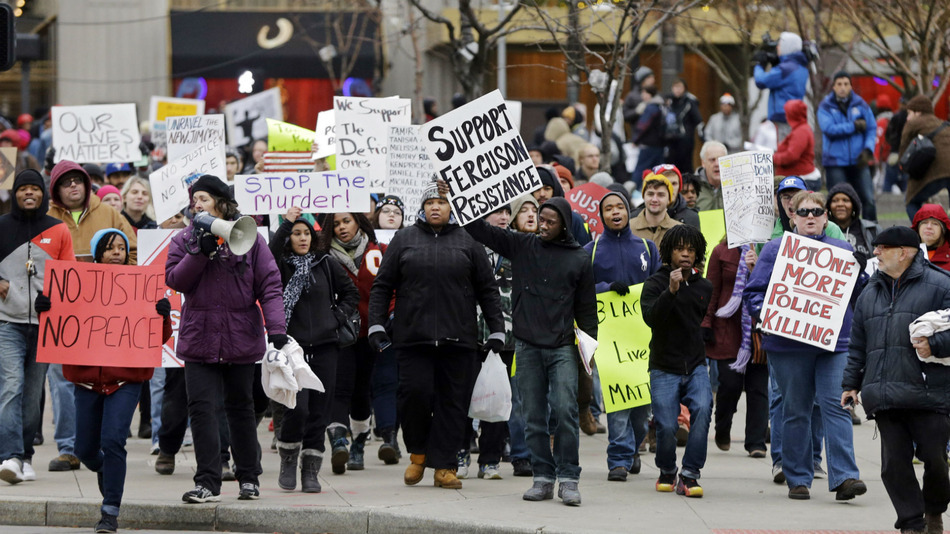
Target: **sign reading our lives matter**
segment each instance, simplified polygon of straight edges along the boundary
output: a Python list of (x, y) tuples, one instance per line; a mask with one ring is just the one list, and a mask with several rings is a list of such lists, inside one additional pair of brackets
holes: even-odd
[(729, 249), (746, 244), (767, 242), (771, 237), (774, 224), (773, 192), (774, 178), (772, 153), (748, 151), (724, 156), (719, 159), (726, 228)]
[(858, 264), (850, 251), (789, 232), (784, 233), (773, 268), (760, 317), (762, 330), (777, 335), (830, 351), (834, 350), (851, 296), (860, 273)]
[(431, 184), (434, 173), (434, 166), (424, 147), (424, 143), (420, 133), (420, 127), (415, 125), (389, 126), (389, 145), (387, 157), (387, 169), (388, 181), (387, 194), (398, 196), (402, 200), (405, 207), (403, 220), (405, 227), (414, 224), (417, 212), (424, 190)]
[(628, 294), (622, 296), (611, 290), (597, 295), (598, 333), (598, 345), (594, 356), (599, 373), (606, 413), (651, 404), (649, 369), (649, 348), (652, 332), (642, 318), (640, 300), (643, 284), (630, 286)]
[(49, 260), (46, 264), (44, 292), (52, 301), (52, 309), (40, 315), (37, 362), (132, 367), (156, 367), (161, 364), (163, 319), (155, 310), (155, 304), (166, 293), (164, 265), (132, 266)]
[(80, 162), (121, 163), (133, 162), (142, 158), (139, 148), (140, 140), (135, 104), (112, 104), (110, 105), (64, 106), (54, 106), (51, 110), (53, 144), (56, 162), (67, 160)]
[(426, 142), (426, 150), (436, 167), (436, 174), (448, 184), (451, 208), (462, 226), (510, 203), (514, 198), (541, 188), (542, 183), (520, 134), (507, 114), (507, 106), (500, 91), (496, 90), (422, 125), (422, 135)]
[(369, 191), (374, 192), (383, 192), (387, 189), (386, 156), (388, 149), (388, 126), (393, 125), (409, 126), (411, 122), (411, 99), (397, 98), (334, 97), (333, 105), (335, 125), (336, 167), (342, 171), (355, 171), (363, 173), (369, 180)]
[(309, 213), (359, 212), (363, 213), (370, 210), (370, 196), (369, 181), (365, 173), (356, 171), (327, 171), (325, 172), (240, 175), (235, 176), (235, 198), (243, 214), (266, 214), (285, 213), (289, 207), (298, 207)]

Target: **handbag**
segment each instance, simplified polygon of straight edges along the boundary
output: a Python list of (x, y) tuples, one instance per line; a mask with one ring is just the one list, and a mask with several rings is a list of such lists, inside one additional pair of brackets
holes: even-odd
[(934, 137), (945, 128), (950, 126), (950, 122), (945, 121), (939, 127), (929, 134), (925, 135), (919, 134), (911, 141), (899, 161), (899, 166), (902, 172), (906, 173), (910, 178), (915, 179), (922, 178), (933, 162), (936, 157), (937, 150), (933, 142)]
[(325, 272), (329, 283), (330, 291), (333, 300), (331, 304), (331, 310), (338, 321), (338, 326), (336, 330), (338, 339), (338, 345), (341, 349), (355, 344), (359, 336), (361, 323), (358, 309), (354, 309), (352, 313), (348, 316), (340, 309), (335, 300), (336, 294), (334, 287), (332, 275), (326, 261), (323, 262)]

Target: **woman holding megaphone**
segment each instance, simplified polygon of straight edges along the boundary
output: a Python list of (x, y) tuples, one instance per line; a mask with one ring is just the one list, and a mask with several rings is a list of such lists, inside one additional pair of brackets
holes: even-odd
[[(166, 284), (184, 295), (176, 355), (185, 362), (185, 379), (197, 466), (194, 478), (195, 488), (182, 496), (184, 503), (219, 502), (222, 472), (216, 402), (223, 397), (230, 434), (236, 477), (240, 485), (239, 500), (259, 499), (260, 451), (257, 437), (253, 395), (255, 364), (265, 353), (265, 333), (261, 318), (262, 310), (267, 328), (267, 339), (279, 350), (287, 341), (280, 273), (264, 239), (258, 235), (243, 231), (236, 204), (226, 184), (215, 176), (202, 175), (191, 187), (195, 223), (175, 235), (170, 244), (166, 266)], [(228, 235), (229, 242), (222, 239), (219, 235)]]

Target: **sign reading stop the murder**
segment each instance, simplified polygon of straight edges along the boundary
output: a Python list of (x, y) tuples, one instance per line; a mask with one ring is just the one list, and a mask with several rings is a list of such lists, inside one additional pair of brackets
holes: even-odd
[(364, 173), (356, 172), (328, 171), (317, 173), (294, 173), (239, 175), (235, 176), (235, 199), (243, 214), (270, 214), (285, 213), (289, 207), (299, 207), (309, 213), (365, 212), (370, 210), (370, 198), (369, 181)]
[(488, 214), (518, 197), (542, 187), (542, 183), (521, 136), (508, 114), (507, 106), (500, 91), (496, 90), (463, 106), (424, 124), (421, 132), (426, 144), (426, 150), (435, 166), (437, 175), (445, 181), (449, 189), (448, 199), (460, 224), (465, 225)]
[[(592, 239), (595, 239), (604, 232), (604, 225), (601, 217), (600, 206), (600, 200), (610, 191), (597, 183), (588, 183), (581, 186), (571, 189), (567, 199), (570, 204), (572, 209), (582, 217), (587, 225)], [(513, 217), (518, 214), (512, 214)]]
[(51, 310), (40, 315), (37, 361), (47, 363), (128, 367), (156, 367), (161, 364), (163, 319), (155, 310), (155, 303), (166, 295), (164, 265), (134, 266), (48, 260), (46, 266), (44, 293), (51, 299)]
[(773, 268), (760, 316), (762, 330), (777, 335), (830, 351), (834, 350), (848, 305), (859, 275), (859, 267), (851, 251), (785, 231)]

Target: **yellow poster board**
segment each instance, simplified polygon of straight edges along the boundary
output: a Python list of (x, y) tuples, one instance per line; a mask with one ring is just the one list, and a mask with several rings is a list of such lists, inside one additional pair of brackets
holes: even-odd
[(168, 117), (204, 115), (205, 103), (203, 100), (153, 96), (150, 103), (150, 118), (153, 123), (163, 121)]
[(701, 231), (706, 240), (706, 252), (704, 264), (703, 275), (705, 276), (705, 270), (712, 252), (715, 247), (720, 243), (726, 234), (725, 225), (724, 210), (711, 210), (699, 212)]
[(641, 314), (640, 299), (643, 284), (631, 285), (629, 294), (622, 296), (611, 290), (597, 295), (598, 331), (598, 347), (594, 356), (600, 378), (606, 413), (645, 405), (651, 403), (649, 369), (649, 345), (652, 335), (650, 327), (646, 325)]
[(316, 132), (288, 123), (268, 118), (266, 119), (268, 130), (268, 151), (295, 152), (310, 151), (316, 138)]

